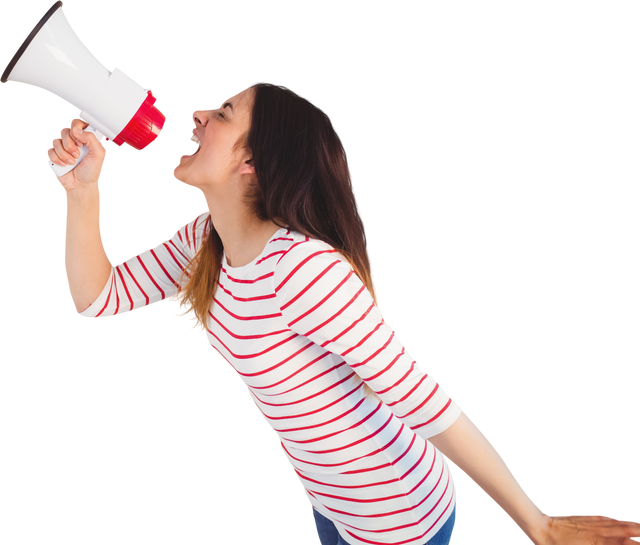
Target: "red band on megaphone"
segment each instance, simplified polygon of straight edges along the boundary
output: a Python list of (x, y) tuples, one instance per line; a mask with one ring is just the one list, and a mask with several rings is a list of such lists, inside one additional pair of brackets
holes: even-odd
[(124, 141), (136, 149), (140, 150), (144, 148), (156, 138), (163, 126), (165, 121), (165, 116), (153, 105), (156, 101), (150, 90), (147, 97), (136, 113), (126, 126), (112, 141), (120, 146)]

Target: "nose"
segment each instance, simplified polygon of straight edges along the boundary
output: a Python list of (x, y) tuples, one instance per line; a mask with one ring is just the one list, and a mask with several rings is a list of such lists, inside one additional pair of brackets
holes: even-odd
[(196, 111), (193, 115), (193, 119), (195, 124), (197, 125), (206, 126), (208, 122), (208, 115), (206, 111)]

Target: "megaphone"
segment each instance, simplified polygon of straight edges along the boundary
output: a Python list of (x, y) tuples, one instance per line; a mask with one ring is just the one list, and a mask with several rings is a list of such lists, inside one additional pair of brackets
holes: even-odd
[[(97, 60), (81, 42), (68, 23), (61, 9), (63, 2), (58, 0), (45, 14), (11, 60), (1, 77), (2, 84), (9, 80), (27, 83), (49, 90), (81, 109), (80, 117), (91, 125), (86, 130), (94, 131), (99, 140), (105, 137), (120, 146), (125, 142), (140, 151), (155, 139), (164, 125), (165, 117), (154, 105), (156, 99), (149, 90), (145, 90), (117, 68), (111, 73)], [(84, 145), (75, 164), (62, 167), (49, 161), (56, 175), (61, 176), (76, 167), (89, 151)]]

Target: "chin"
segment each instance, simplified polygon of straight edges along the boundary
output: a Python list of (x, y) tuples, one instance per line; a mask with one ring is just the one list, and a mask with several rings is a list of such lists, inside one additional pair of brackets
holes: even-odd
[(171, 168), (171, 177), (173, 181), (190, 189), (193, 189), (199, 192), (198, 188), (183, 181), (177, 177), (176, 178), (175, 168)]
[(174, 182), (184, 185), (186, 185), (180, 178), (180, 174), (176, 174), (176, 170), (178, 170), (179, 165), (173, 165), (171, 168), (171, 178), (172, 178)]

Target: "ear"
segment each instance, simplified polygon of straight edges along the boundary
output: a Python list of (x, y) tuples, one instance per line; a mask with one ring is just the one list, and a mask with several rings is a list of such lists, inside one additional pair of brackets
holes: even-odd
[(249, 159), (242, 162), (240, 168), (240, 174), (255, 174), (255, 168), (253, 165), (253, 159)]

